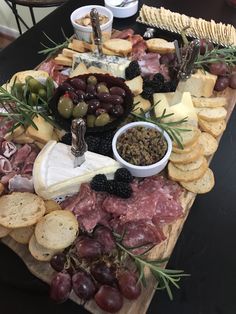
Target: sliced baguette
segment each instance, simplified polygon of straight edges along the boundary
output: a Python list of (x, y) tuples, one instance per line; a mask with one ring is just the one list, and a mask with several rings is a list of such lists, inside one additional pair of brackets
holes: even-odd
[(66, 48), (65, 47), (62, 51), (62, 55), (69, 58), (73, 58), (73, 55), (77, 54), (77, 52), (73, 50)]
[(192, 162), (184, 164), (174, 163), (175, 167), (183, 171), (189, 171), (198, 169), (203, 163), (205, 159), (203, 156), (200, 156), (199, 158)]
[(172, 162), (178, 164), (176, 163), (184, 164), (192, 162), (196, 160), (202, 155), (203, 155), (203, 149), (201, 145), (199, 144), (197, 144), (190, 153), (180, 154), (172, 152), (170, 156), (170, 159)]
[(178, 147), (173, 146), (172, 149), (172, 151), (178, 154), (183, 154), (190, 153), (198, 143), (198, 138), (193, 144), (189, 146), (185, 146), (183, 149)]
[(48, 249), (42, 246), (38, 243), (34, 234), (33, 234), (30, 239), (28, 248), (32, 256), (37, 260), (47, 262), (45, 261), (50, 261), (53, 256), (54, 255), (59, 252), (58, 250)]
[(197, 114), (199, 118), (203, 120), (212, 122), (219, 121), (226, 118), (227, 114), (227, 110), (223, 107), (219, 107), (217, 108), (196, 108)]
[(58, 54), (58, 56), (54, 58), (54, 60), (56, 64), (66, 66), (71, 67), (73, 62), (72, 58), (65, 57), (64, 55), (60, 54)]
[(20, 228), (16, 228), (14, 229), (10, 232), (10, 236), (17, 242), (23, 244), (28, 244), (34, 232), (35, 225), (32, 226), (24, 227)]
[(198, 194), (203, 194), (208, 192), (213, 188), (215, 183), (214, 176), (214, 175), (211, 169), (209, 168), (208, 168), (202, 177), (196, 180), (191, 181), (187, 182), (180, 181), (179, 183), (186, 189), (191, 192)]
[(125, 83), (130, 89), (133, 95), (136, 96), (142, 93), (143, 89), (143, 78), (140, 76), (139, 76), (135, 77), (135, 78), (131, 80), (125, 81)]
[(192, 97), (192, 101), (194, 106), (200, 108), (213, 108), (222, 107), (226, 106), (227, 102), (227, 101), (226, 97)]
[(200, 136), (198, 141), (202, 146), (204, 151), (204, 155), (206, 156), (210, 156), (210, 155), (214, 154), (218, 147), (218, 143), (216, 139), (210, 134), (206, 132), (202, 132)]
[(123, 56), (127, 56), (132, 50), (132, 45), (130, 41), (124, 39), (120, 39), (114, 38), (116, 39), (111, 39), (104, 42), (103, 46), (107, 49), (116, 53), (118, 53)]
[(0, 226), (0, 238), (2, 238), (8, 235), (12, 230), (13, 229), (5, 227), (1, 225)]
[(167, 40), (160, 38), (153, 38), (146, 41), (146, 42), (148, 49), (148, 51), (163, 54), (170, 53), (175, 51), (175, 47), (173, 42), (168, 42)]
[(194, 170), (190, 170), (186, 171), (179, 169), (171, 162), (169, 162), (168, 167), (168, 175), (170, 179), (176, 181), (187, 182), (195, 180), (201, 178), (204, 174), (208, 167), (208, 165), (206, 159), (204, 159), (204, 160), (200, 167)]
[(199, 118), (198, 122), (201, 129), (206, 132), (211, 134), (212, 136), (217, 137), (223, 133), (226, 128), (226, 124), (225, 120), (222, 120), (214, 122), (205, 121), (205, 120)]

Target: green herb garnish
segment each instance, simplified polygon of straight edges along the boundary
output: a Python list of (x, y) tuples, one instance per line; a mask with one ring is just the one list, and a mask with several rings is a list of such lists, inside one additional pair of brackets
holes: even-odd
[(54, 44), (52, 45), (54, 46), (50, 47), (41, 42), (40, 44), (45, 48), (37, 53), (46, 55), (51, 56), (57, 53), (64, 48), (67, 48), (69, 44), (71, 41), (71, 39), (67, 37), (62, 28), (62, 33), (65, 40), (64, 42), (59, 44), (57, 43), (52, 39), (45, 33), (43, 31), (43, 33), (50, 43), (50, 44)]

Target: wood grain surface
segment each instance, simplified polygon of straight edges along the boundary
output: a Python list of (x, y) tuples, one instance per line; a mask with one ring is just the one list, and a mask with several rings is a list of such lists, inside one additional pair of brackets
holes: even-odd
[[(186, 191), (185, 191), (180, 199), (184, 210), (183, 217), (179, 219), (174, 223), (164, 226), (164, 232), (167, 238), (162, 243), (158, 245), (149, 252), (149, 258), (161, 258), (170, 256), (173, 250), (177, 240), (183, 227), (184, 223), (187, 218), (190, 209), (195, 199), (196, 194)], [(49, 284), (53, 273), (53, 271), (49, 263), (36, 261), (29, 252), (27, 246), (18, 243), (10, 237), (8, 236), (0, 240), (10, 248), (24, 261), (30, 272), (43, 281)], [(155, 281), (148, 271), (146, 271), (147, 277), (147, 287), (143, 289), (141, 296), (133, 302), (125, 300), (124, 304), (119, 314), (142, 314), (146, 313), (155, 291), (156, 282)], [(227, 116), (226, 120), (228, 121), (235, 105), (236, 99), (236, 91), (228, 88), (221, 93), (217, 93), (217, 96), (225, 96), (227, 99)], [(101, 314), (106, 313), (100, 309), (99, 310), (94, 301), (86, 302), (86, 309), (92, 313)], [(80, 305), (82, 301), (72, 292), (69, 298)], [(212, 157), (208, 160), (210, 164)], [(221, 137), (217, 138), (219, 142)]]

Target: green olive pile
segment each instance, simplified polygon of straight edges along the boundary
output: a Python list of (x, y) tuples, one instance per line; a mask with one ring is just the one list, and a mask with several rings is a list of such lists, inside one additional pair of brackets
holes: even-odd
[(115, 119), (122, 116), (124, 113), (124, 98), (126, 95), (126, 91), (122, 88), (118, 86), (110, 86), (105, 82), (98, 82), (97, 76), (91, 75), (84, 79), (77, 77), (71, 79), (70, 83), (66, 82), (62, 83), (65, 90), (64, 94), (60, 97), (57, 105), (57, 109), (60, 115), (65, 119), (76, 118), (83, 118), (86, 120), (87, 128), (104, 126), (111, 122)]
[(12, 87), (11, 90), (11, 94), (20, 100), (26, 100), (28, 104), (34, 106), (44, 101), (48, 101), (53, 95), (55, 87), (54, 88), (54, 83), (51, 77), (46, 78), (45, 85), (44, 85), (36, 79), (31, 76), (27, 76), (25, 79), (25, 84), (21, 83), (15, 82)]

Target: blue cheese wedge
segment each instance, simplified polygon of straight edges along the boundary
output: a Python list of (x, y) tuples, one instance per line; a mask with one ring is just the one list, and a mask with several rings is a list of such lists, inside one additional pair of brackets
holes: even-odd
[(110, 73), (115, 76), (125, 78), (125, 71), (126, 67), (130, 64), (130, 60), (117, 56), (101, 56), (95, 53), (80, 53), (73, 56), (73, 65), (72, 70), (74, 70), (78, 65), (82, 63), (88, 68), (92, 66), (99, 68)]
[(68, 195), (78, 192), (81, 184), (85, 182), (89, 182), (95, 175), (101, 173), (106, 175), (108, 179), (112, 179), (115, 172), (120, 166), (120, 164), (111, 158), (88, 151), (85, 154), (85, 162), (79, 167), (74, 168), (74, 157), (71, 152), (71, 146), (66, 145), (55, 141), (49, 141), (44, 147), (37, 157), (34, 164), (33, 173), (34, 188), (37, 194), (45, 199), (50, 199)]

